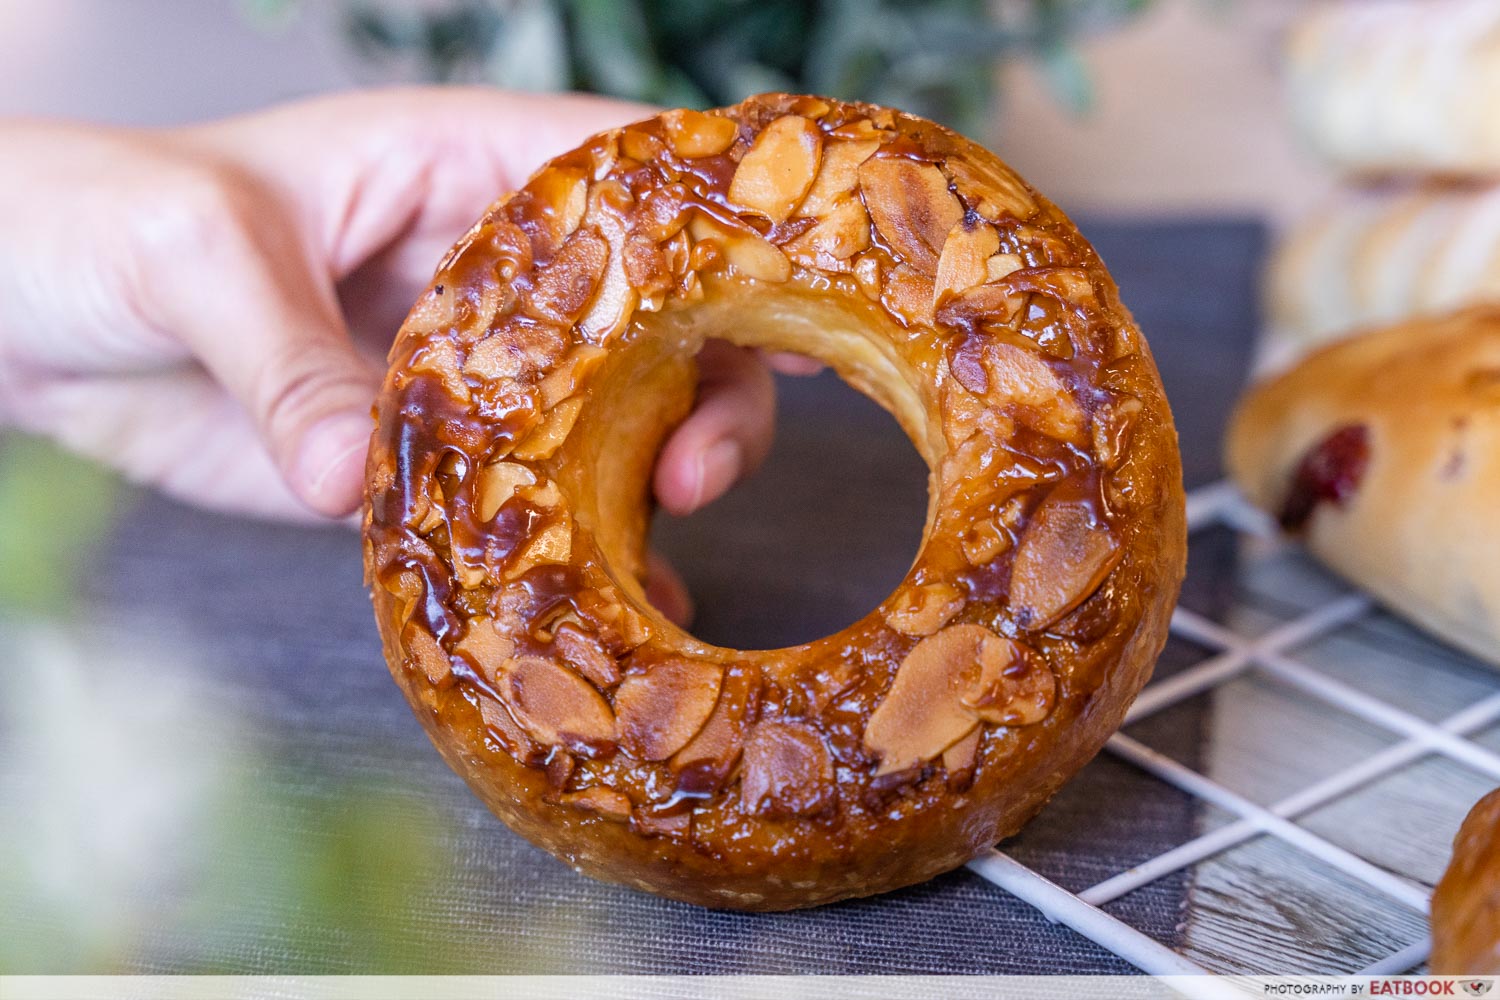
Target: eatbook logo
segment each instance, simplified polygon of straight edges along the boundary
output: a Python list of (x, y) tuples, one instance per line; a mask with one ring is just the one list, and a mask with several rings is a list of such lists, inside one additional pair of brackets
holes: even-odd
[(1461, 987), (1466, 994), (1473, 997), (1480, 997), (1490, 993), (1493, 986), (1493, 981), (1477, 979), (1462, 982)]

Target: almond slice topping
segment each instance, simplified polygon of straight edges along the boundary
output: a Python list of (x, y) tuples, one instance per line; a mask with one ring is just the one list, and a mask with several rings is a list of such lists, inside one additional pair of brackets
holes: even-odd
[(869, 217), (858, 199), (848, 198), (829, 208), (811, 228), (785, 245), (786, 253), (815, 259), (821, 253), (839, 261), (844, 261), (869, 247)]
[(728, 191), (728, 200), (778, 224), (786, 220), (808, 192), (818, 171), (822, 143), (821, 132), (816, 123), (797, 115), (787, 115), (774, 121), (763, 129), (738, 165)]
[(806, 725), (798, 722), (762, 721), (751, 730), (744, 747), (741, 786), (741, 803), (746, 812), (771, 818), (815, 815), (832, 806), (835, 800), (832, 759), (821, 735)]
[(420, 669), (430, 683), (437, 685), (450, 675), (451, 666), (437, 639), (424, 628), (414, 623), (408, 625), (403, 634), (403, 641), (409, 657)]
[(1057, 621), (1097, 591), (1124, 554), (1109, 527), (1096, 524), (1090, 507), (1080, 498), (1062, 499), (1055, 491), (1033, 514), (1017, 548), (1010, 585), (1009, 603), (1021, 628), (1039, 632)]
[(967, 220), (961, 220), (952, 230), (944, 243), (937, 267), (935, 282), (935, 307), (948, 296), (965, 291), (988, 280), (988, 262), (999, 249), (999, 235), (993, 226), (980, 222), (971, 226)]
[(480, 671), (481, 676), (491, 679), (514, 654), (515, 642), (497, 631), (494, 618), (480, 616), (469, 620), (463, 637), (454, 647), (455, 652), (465, 655)]
[(663, 113), (661, 119), (668, 141), (676, 155), (688, 159), (718, 155), (728, 149), (733, 143), (738, 134), (738, 125), (731, 119), (688, 109), (681, 109)]
[(937, 167), (903, 158), (872, 158), (859, 167), (860, 186), (867, 207), (882, 239), (899, 253), (905, 262), (929, 275), (934, 275), (946, 238), (963, 217), (963, 207), (949, 189), (947, 179)]
[(585, 789), (559, 795), (557, 800), (564, 804), (584, 811), (591, 812), (611, 821), (626, 822), (630, 817), (632, 802), (626, 795), (612, 789), (601, 787), (592, 787)]
[(493, 519), (504, 504), (513, 496), (517, 489), (534, 484), (537, 478), (531, 470), (517, 463), (498, 460), (483, 467), (479, 474), (477, 512), (482, 523)]
[(945, 625), (964, 607), (965, 599), (958, 589), (951, 584), (940, 581), (904, 590), (893, 609), (885, 615), (886, 622), (894, 629), (907, 635), (920, 636), (930, 635)]
[(620, 746), (627, 753), (640, 760), (653, 761), (666, 760), (688, 743), (701, 729), (714, 709), (722, 679), (722, 670), (710, 664), (684, 659), (673, 659), (654, 665), (644, 673), (627, 676), (616, 691), (614, 702), (618, 720)]
[(536, 460), (548, 458), (556, 452), (571, 431), (581, 409), (583, 397), (573, 397), (557, 405), (537, 428), (530, 433), (513, 451), (514, 457), (525, 460)]
[(980, 625), (964, 624), (951, 626), (919, 642), (899, 665), (890, 689), (870, 717), (864, 735), (864, 746), (880, 759), (876, 777), (908, 770), (941, 755), (947, 748), (967, 736), (979, 722), (961, 699), (977, 678), (985, 662), (1008, 663), (1012, 655), (1010, 643)]
[(585, 632), (580, 626), (570, 621), (559, 625), (553, 630), (552, 642), (565, 662), (600, 689), (607, 689), (620, 682), (620, 674), (615, 658), (607, 653), (597, 639)]
[(536, 740), (546, 745), (560, 745), (587, 755), (593, 755), (615, 739), (615, 720), (608, 704), (596, 689), (576, 673), (543, 657), (529, 656), (509, 661), (501, 670), (500, 692), (518, 723)]
[(971, 783), (977, 763), (978, 753), (983, 732), (977, 725), (968, 735), (945, 750), (942, 755), (943, 765), (948, 774), (948, 787), (956, 792), (965, 789)]
[(821, 217), (832, 211), (836, 205), (852, 195), (857, 185), (859, 167), (877, 151), (881, 143), (878, 138), (856, 141), (833, 142), (825, 145), (820, 168), (817, 175), (795, 214), (800, 217)]
[(1007, 663), (991, 662), (982, 664), (980, 679), (961, 698), (962, 703), (984, 722), (1007, 726), (1025, 726), (1043, 721), (1052, 711), (1057, 685), (1055, 675), (1038, 656), (1019, 655)]
[(784, 281), (791, 276), (791, 262), (780, 249), (753, 231), (746, 229), (732, 229), (700, 213), (696, 213), (688, 225), (689, 234), (696, 241), (710, 241), (721, 249), (725, 260), (734, 270), (750, 278), (767, 281)]
[(750, 699), (753, 692), (754, 679), (750, 671), (731, 667), (724, 675), (718, 700), (708, 720), (690, 742), (671, 758), (670, 767), (678, 775), (680, 788), (686, 792), (701, 794), (716, 791), (727, 778), (740, 756), (743, 747)]
[(604, 349), (592, 345), (584, 344), (575, 348), (562, 358), (554, 369), (541, 379), (538, 384), (542, 408), (549, 410), (575, 393), (580, 385), (598, 368), (608, 354)]
[(571, 555), (572, 531), (571, 517), (563, 514), (529, 540), (504, 573), (507, 580), (517, 579), (536, 565), (547, 563), (566, 563)]

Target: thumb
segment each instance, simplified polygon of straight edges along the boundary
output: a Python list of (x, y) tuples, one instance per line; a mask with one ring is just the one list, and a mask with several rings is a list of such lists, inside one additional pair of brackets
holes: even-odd
[(151, 259), (174, 261), (177, 266), (152, 266), (147, 310), (165, 330), (176, 336), (247, 411), (288, 488), (313, 511), (335, 517), (353, 512), (361, 499), (364, 455), (373, 425), (370, 408), (380, 376), (353, 346), (342, 319), (332, 279), (272, 197), (232, 181), (216, 181), (208, 193), (189, 193), (179, 214), (152, 229), (149, 238), (165, 243)]

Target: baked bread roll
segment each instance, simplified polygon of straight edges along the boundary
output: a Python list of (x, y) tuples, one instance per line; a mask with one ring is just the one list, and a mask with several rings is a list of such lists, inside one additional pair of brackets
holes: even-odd
[[(674, 111), (597, 137), (549, 164), (487, 214), (450, 252), (393, 345), (368, 461), (365, 562), (389, 667), (444, 758), (505, 823), (584, 873), (704, 905), (761, 910), (808, 906), (908, 885), (959, 865), (1021, 826), (1114, 732), (1162, 646), (1185, 559), (1184, 509), (1175, 434), (1153, 361), (1098, 257), (1063, 215), (991, 154), (935, 124), (880, 107), (771, 94), (716, 112)], [(648, 481), (660, 443), (695, 398), (694, 354), (707, 337), (813, 355), (890, 410), (929, 464), (931, 501), (921, 550), (904, 581), (878, 609), (836, 634), (795, 648), (753, 651), (713, 647), (672, 625), (645, 601), (641, 581), (648, 520)]]
[(1500, 975), (1500, 788), (1483, 798), (1468, 815), (1454, 841), (1452, 861), (1437, 886), (1431, 902), (1432, 949), (1429, 965), (1436, 975)]
[(1348, 0), (1317, 6), (1293, 28), (1287, 48), (1287, 83), (1291, 114), (1305, 142), (1342, 170), (1368, 174), (1408, 172), (1500, 176), (1500, 6), (1491, 0)]
[(1349, 192), (1297, 226), (1275, 255), (1269, 272), (1267, 308), (1270, 328), (1262, 345), (1262, 364), (1269, 369), (1280, 369), (1318, 346), (1362, 329), (1485, 302), (1500, 302), (1500, 186), (1429, 187), (1400, 191)]
[(1397, 324), (1320, 349), (1287, 372), (1251, 388), (1233, 417), (1226, 446), (1230, 475), (1250, 500), (1278, 517), (1285, 528), (1302, 535), (1312, 552), (1336, 571), (1428, 630), (1494, 664), (1500, 664), (1500, 530), (1496, 530), (1496, 498), (1500, 496), (1500, 307), (1476, 307), (1452, 315)]

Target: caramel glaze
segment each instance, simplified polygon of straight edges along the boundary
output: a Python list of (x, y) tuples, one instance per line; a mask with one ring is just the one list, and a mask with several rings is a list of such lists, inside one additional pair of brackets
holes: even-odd
[[(586, 874), (710, 906), (781, 910), (885, 891), (958, 866), (1019, 828), (1109, 737), (1152, 668), (1183, 571), (1186, 534), (1175, 432), (1151, 357), (1100, 260), (1063, 214), (989, 153), (933, 123), (874, 106), (768, 94), (709, 114), (674, 112), (598, 136), (545, 166), (522, 190), (498, 202), (448, 254), (393, 345), (368, 463), (365, 564), (389, 666), (442, 755), (508, 825)], [(706, 335), (813, 353), (895, 413), (930, 466), (932, 498), (923, 546), (903, 583), (877, 610), (837, 634), (797, 647), (759, 652), (711, 647), (673, 626), (645, 603), (640, 582), (651, 466), (663, 438), (691, 406), (695, 382), (691, 356)], [(901, 670), (947, 671), (929, 694), (892, 687)], [(911, 745), (879, 744), (875, 733), (897, 733)], [(877, 708), (893, 723), (871, 728)]]
[(1436, 888), (1431, 903), (1432, 947), (1430, 964), (1433, 975), (1500, 975), (1500, 788), (1481, 799), (1464, 821), (1455, 839), (1452, 861)]

